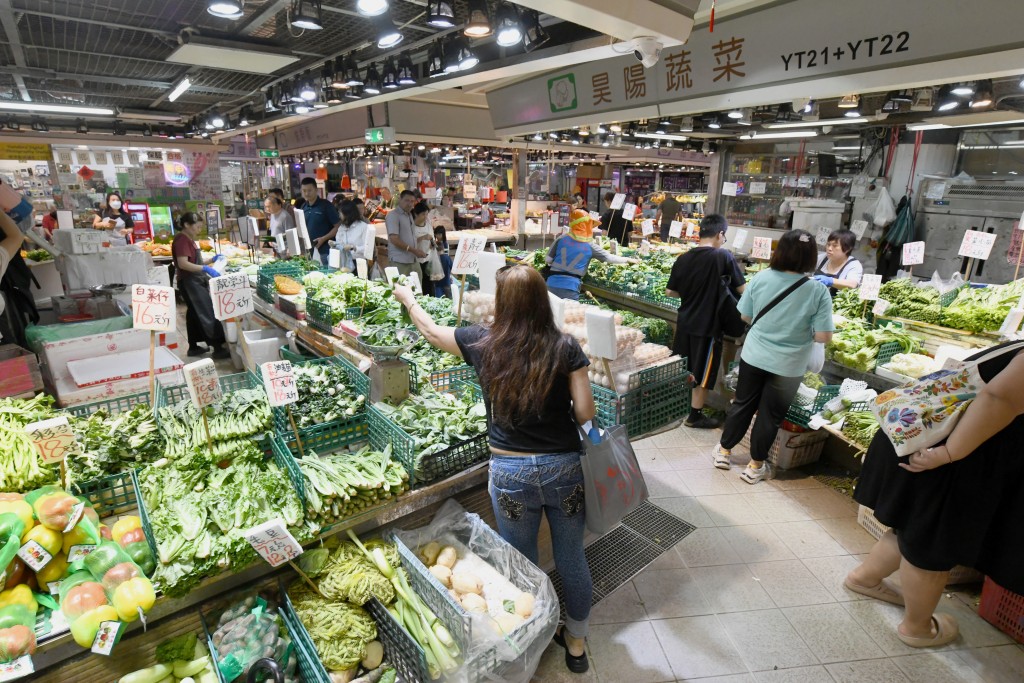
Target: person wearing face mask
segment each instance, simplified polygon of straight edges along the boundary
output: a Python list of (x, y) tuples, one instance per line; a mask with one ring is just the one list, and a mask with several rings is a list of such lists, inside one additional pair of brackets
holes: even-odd
[(123, 200), (118, 192), (108, 192), (105, 202), (106, 207), (95, 215), (93, 221), (93, 229), (106, 230), (111, 232), (109, 241), (112, 246), (124, 246), (128, 244), (128, 238), (132, 234), (133, 222), (129, 213), (122, 210)]
[[(203, 228), (203, 218), (192, 211), (182, 215), (179, 222), (179, 231), (172, 243), (172, 252), (178, 278), (178, 288), (186, 302), (186, 332), (189, 344), (187, 355), (191, 357), (199, 356), (213, 348), (212, 358), (219, 359), (231, 357), (229, 351), (223, 346), (225, 341), (222, 325), (215, 317), (208, 283), (211, 278), (217, 277), (221, 274), (205, 262), (196, 241)], [(208, 263), (213, 263), (225, 259), (223, 255), (218, 254)], [(199, 342), (205, 342), (209, 349), (199, 346)]]
[(304, 215), (306, 226), (312, 245), (314, 259), (326, 264), (330, 248), (329, 241), (334, 239), (341, 224), (341, 218), (331, 202), (318, 196), (316, 182), (313, 178), (307, 177), (302, 180), (301, 187), (302, 196), (305, 201), (301, 209)]

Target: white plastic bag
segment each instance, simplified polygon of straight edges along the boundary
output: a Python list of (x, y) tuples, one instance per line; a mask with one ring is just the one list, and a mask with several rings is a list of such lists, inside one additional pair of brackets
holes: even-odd
[(873, 222), (876, 227), (883, 227), (893, 222), (897, 216), (892, 198), (886, 190), (880, 191), (873, 213)]
[(437, 251), (435, 247), (431, 246), (428, 254), (428, 258), (427, 262), (429, 277), (431, 281), (441, 281), (444, 277), (443, 267), (442, 265)]
[(807, 372), (820, 373), (824, 366), (825, 356), (825, 344), (820, 342), (814, 342), (810, 356), (807, 365)]

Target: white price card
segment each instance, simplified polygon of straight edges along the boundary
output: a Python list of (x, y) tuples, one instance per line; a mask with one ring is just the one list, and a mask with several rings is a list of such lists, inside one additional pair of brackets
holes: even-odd
[(669, 233), (669, 237), (678, 239), (682, 237), (683, 227), (683, 221), (672, 221), (670, 225)]
[(26, 654), (16, 659), (0, 664), (0, 683), (19, 679), (34, 673), (34, 666), (31, 656)]
[(334, 248), (330, 248), (328, 254), (328, 266), (330, 269), (337, 270), (341, 268), (341, 250)]
[(277, 567), (298, 557), (303, 551), (302, 547), (287, 529), (283, 519), (277, 518), (243, 532), (245, 538), (262, 558), (273, 567)]
[(637, 204), (627, 203), (622, 206), (622, 218), (628, 221), (632, 221), (636, 214), (637, 208)]
[(999, 331), (1001, 337), (1015, 337), (1017, 333), (1020, 329), (1021, 325), (1024, 320), (1024, 309), (1018, 308), (1014, 308), (1009, 311)]
[(853, 220), (851, 223), (851, 230), (859, 240), (863, 238), (869, 225), (867, 220)]
[(463, 197), (466, 199), (475, 199), (477, 196), (477, 186), (472, 183), (465, 183), (463, 187)]
[(869, 300), (873, 301), (878, 299), (881, 285), (882, 285), (882, 275), (864, 275), (859, 290), (860, 300), (865, 301)]
[(91, 651), (96, 654), (107, 656), (111, 654), (114, 647), (119, 641), (125, 629), (125, 624), (120, 621), (105, 621), (100, 623), (99, 628), (93, 641)]
[(738, 187), (737, 183), (733, 182), (724, 182), (722, 188), (722, 196), (737, 196), (738, 191)]
[(880, 298), (876, 300), (874, 305), (872, 309), (873, 314), (877, 316), (883, 316), (890, 306), (890, 302), (884, 299)]
[(246, 273), (233, 273), (210, 279), (209, 285), (213, 305), (215, 317), (221, 321), (247, 314), (254, 311), (254, 302), (249, 277)]
[(689, 238), (698, 237), (699, 233), (699, 226), (695, 223), (691, 221), (685, 221), (686, 229), (686, 237)]
[(861, 198), (865, 196), (871, 181), (871, 179), (865, 176), (857, 176), (853, 181), (850, 187), (850, 197), (857, 198)]
[(486, 252), (479, 254), (479, 291), (488, 294), (496, 294), (496, 280), (498, 270), (506, 265), (506, 260), (503, 254), (497, 254)]
[(394, 285), (397, 281), (397, 279), (401, 276), (400, 272), (397, 267), (391, 266), (385, 267), (385, 278), (389, 285)]
[(479, 254), (484, 251), (487, 240), (485, 236), (477, 235), (471, 235), (463, 233), (459, 242), (453, 262), (451, 273), (457, 275), (477, 274), (479, 269)]
[(654, 223), (653, 219), (644, 219), (641, 224), (641, 231), (643, 236), (647, 236), (654, 233)]
[(356, 260), (356, 268), (358, 277), (362, 279), (367, 279), (368, 273), (368, 264), (366, 259), (358, 258)]
[(748, 236), (748, 230), (740, 228), (736, 230), (735, 236), (733, 240), (733, 246), (735, 250), (739, 250), (744, 247)]
[(210, 357), (184, 366), (183, 371), (185, 375), (186, 384), (192, 400), (195, 406), (200, 409), (218, 402), (222, 397), (222, 391), (214, 362)]
[(73, 212), (69, 210), (57, 210), (58, 229), (74, 229)]
[(904, 244), (902, 250), (902, 265), (907, 266), (919, 265), (924, 263), (925, 245), (925, 241), (918, 241)]
[(77, 451), (76, 438), (66, 416), (62, 416), (28, 424), (25, 429), (40, 455), (40, 459), (43, 464), (52, 464), (62, 462), (68, 453)]
[(750, 195), (762, 195), (766, 193), (767, 186), (766, 182), (750, 182), (748, 191)]
[[(290, 256), (297, 256), (302, 254), (303, 250), (300, 244), (300, 240), (298, 230), (294, 228), (285, 231), (284, 235), (287, 252)], [(302, 211), (297, 211), (296, 214), (300, 215)]]
[(295, 212), (295, 220), (298, 239), (303, 250), (308, 251), (312, 249), (312, 243), (308, 231), (306, 223), (304, 211), (300, 210)]
[(288, 405), (297, 402), (299, 398), (292, 365), (289, 361), (280, 360), (261, 364), (260, 368), (264, 386), (271, 406), (276, 407)]
[(622, 209), (624, 205), (626, 197), (625, 193), (618, 193), (614, 195), (614, 196), (610, 205), (611, 210), (615, 210)]
[(823, 226), (819, 226), (816, 230), (816, 243), (820, 246), (827, 246), (828, 238), (832, 231), (829, 227)]
[(947, 182), (934, 182), (929, 187), (925, 195), (926, 199), (937, 200), (942, 200), (947, 189)]
[(996, 234), (975, 230), (967, 230), (964, 235), (958, 254), (962, 257), (984, 260), (988, 259), (990, 255), (996, 239)]
[(173, 288), (146, 284), (135, 284), (131, 286), (132, 295), (133, 327), (137, 329), (156, 331), (174, 331), (176, 327), (175, 292)]
[(615, 320), (615, 312), (604, 310), (593, 307), (587, 307), (585, 319), (589, 351), (592, 356), (609, 360), (614, 360), (617, 356), (618, 351)]
[(559, 330), (564, 329), (565, 323), (565, 316), (566, 300), (549, 293), (548, 294), (552, 310), (554, 321)]
[(408, 275), (408, 280), (410, 288), (417, 294), (423, 294), (422, 287), (420, 280), (420, 275), (415, 270)]
[(772, 253), (772, 240), (768, 237), (754, 237), (750, 256), (755, 259), (770, 260)]

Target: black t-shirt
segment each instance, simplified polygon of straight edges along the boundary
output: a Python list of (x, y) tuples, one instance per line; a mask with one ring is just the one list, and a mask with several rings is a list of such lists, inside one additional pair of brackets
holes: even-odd
[(679, 256), (673, 266), (668, 281), (667, 288), (679, 294), (681, 298), (677, 321), (679, 332), (694, 336), (714, 336), (719, 333), (717, 317), (720, 289), (726, 276), (734, 294), (745, 282), (742, 272), (731, 253), (725, 250), (706, 246), (695, 248)]
[[(559, 374), (551, 379), (551, 387), (539, 415), (528, 416), (516, 427), (506, 427), (493, 422), (487, 382), (481, 378), (483, 395), (487, 411), (490, 446), (501, 450), (522, 453), (545, 454), (575, 452), (580, 450), (580, 438), (572, 408), (569, 378), (568, 374), (590, 365), (589, 361), (576, 340), (566, 336), (565, 351), (565, 374)], [(479, 372), (481, 353), (475, 344), (488, 335), (488, 330), (480, 325), (455, 329), (455, 338), (465, 360)]]
[(623, 217), (622, 210), (614, 210), (608, 209), (601, 218), (601, 229), (605, 231), (609, 239), (617, 241), (624, 246), (629, 245), (629, 236), (632, 229), (632, 222), (627, 220)]

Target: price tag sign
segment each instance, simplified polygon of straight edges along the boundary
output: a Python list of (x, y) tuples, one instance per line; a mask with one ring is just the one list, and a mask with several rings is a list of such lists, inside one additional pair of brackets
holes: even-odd
[(1020, 329), (1021, 325), (1024, 320), (1024, 309), (1019, 308), (1015, 308), (1010, 310), (999, 331), (1001, 337), (1015, 337), (1017, 333)]
[(614, 312), (600, 309), (593, 307), (588, 307), (585, 316), (588, 343), (591, 355), (613, 361), (617, 356), (618, 350)]
[(357, 276), (362, 279), (367, 279), (368, 273), (368, 268), (367, 259), (356, 258)]
[(299, 397), (291, 363), (287, 361), (272, 361), (261, 365), (261, 372), (265, 389), (271, 406), (275, 407), (287, 405), (297, 402)]
[(462, 234), (453, 262), (451, 273), (454, 275), (477, 274), (479, 269), (479, 254), (484, 251), (486, 240), (485, 236)]
[(869, 223), (865, 220), (853, 220), (851, 224), (851, 230), (859, 240), (863, 238), (867, 230)]
[(409, 286), (414, 292), (418, 294), (422, 294), (422, 288), (420, 280), (420, 276), (417, 272), (413, 271), (408, 276)]
[(506, 265), (506, 261), (504, 255), (484, 252), (479, 255), (479, 291), (488, 294), (496, 294), (496, 280), (498, 270)]
[(766, 260), (770, 260), (772, 253), (771, 238), (767, 237), (753, 237), (753, 244), (750, 255), (752, 258)]
[(154, 331), (174, 331), (176, 327), (175, 296), (173, 288), (156, 285), (140, 284), (133, 284), (132, 292), (133, 328)]
[(341, 269), (341, 251), (337, 249), (331, 248), (328, 253), (328, 264), (329, 268), (336, 270)]
[(876, 301), (872, 309), (873, 315), (880, 316), (884, 315), (890, 306), (890, 302), (884, 299), (879, 298)]
[(34, 673), (34, 666), (30, 655), (25, 655), (16, 659), (0, 664), (0, 683), (14, 680), (22, 678), (30, 674)]
[(984, 260), (988, 260), (996, 239), (996, 234), (975, 230), (969, 230), (965, 232), (958, 254), (962, 257)]
[(297, 235), (301, 248), (307, 251), (312, 249), (312, 243), (307, 228), (304, 211), (300, 210), (296, 211), (294, 216), (296, 225)]
[(686, 224), (686, 236), (689, 238), (697, 237), (699, 233), (699, 229), (697, 224), (688, 221)]
[(882, 282), (882, 275), (864, 275), (859, 290), (860, 301), (873, 301), (879, 299), (879, 293)]
[(738, 184), (734, 182), (724, 182), (722, 188), (722, 196), (737, 196), (738, 192)]
[(196, 407), (200, 409), (220, 401), (222, 397), (222, 391), (214, 362), (210, 357), (184, 366), (183, 370), (185, 375), (186, 384), (193, 402)]
[(923, 264), (924, 260), (925, 246), (925, 241), (918, 241), (904, 244), (902, 252), (902, 265), (909, 266)]
[(394, 285), (397, 281), (397, 279), (401, 276), (400, 272), (397, 267), (391, 266), (385, 267), (385, 278), (389, 285)]
[(743, 248), (747, 239), (748, 235), (748, 230), (740, 228), (736, 230), (735, 236), (733, 242), (734, 249), (739, 250)]
[(126, 625), (120, 621), (105, 621), (100, 623), (99, 628), (94, 639), (91, 650), (93, 653), (108, 656), (111, 654), (114, 647), (119, 641)]
[(653, 219), (647, 219), (642, 221), (641, 226), (641, 231), (643, 236), (647, 236), (654, 233), (654, 223)]
[(614, 196), (610, 205), (611, 210), (615, 210), (622, 209), (624, 205), (626, 197), (625, 193), (618, 193), (614, 195)]
[(40, 458), (43, 464), (52, 464), (62, 462), (69, 451), (76, 451), (76, 438), (68, 422), (67, 417), (59, 417), (28, 424), (25, 428), (30, 437), (40, 454)]
[(209, 285), (215, 316), (219, 320), (225, 320), (254, 312), (254, 304), (249, 277), (244, 272), (224, 275), (210, 280)]
[(273, 567), (277, 567), (298, 557), (303, 551), (302, 547), (290, 533), (282, 519), (275, 519), (243, 532), (245, 537), (250, 544), (263, 559)]
[(748, 191), (750, 195), (762, 195), (766, 193), (767, 186), (766, 182), (751, 182), (748, 187)]
[(463, 197), (466, 199), (475, 199), (477, 196), (477, 186), (472, 183), (465, 183), (463, 187)]
[(53, 559), (53, 555), (44, 548), (36, 541), (30, 540), (20, 547), (17, 556), (28, 566), (32, 569), (37, 572), (47, 565)]
[(669, 237), (678, 239), (682, 237), (683, 225), (682, 221), (672, 221), (670, 225), (669, 233)]
[(827, 246), (828, 238), (831, 233), (830, 227), (823, 226), (819, 226), (816, 231), (816, 243), (821, 246)]
[(625, 203), (622, 208), (622, 218), (628, 221), (632, 221), (636, 214), (637, 209), (637, 205), (630, 203)]

